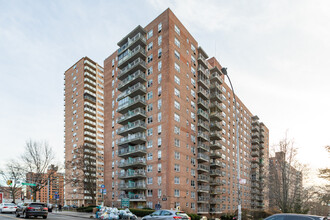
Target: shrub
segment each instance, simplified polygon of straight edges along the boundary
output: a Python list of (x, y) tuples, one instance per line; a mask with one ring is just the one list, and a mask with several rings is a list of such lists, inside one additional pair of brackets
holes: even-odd
[(150, 214), (154, 212), (156, 210), (148, 209), (135, 209), (131, 208), (130, 211), (134, 214), (139, 217), (143, 217)]
[(93, 212), (93, 208), (97, 207), (95, 206), (90, 206), (86, 207), (81, 207), (77, 208), (77, 212)]
[(196, 214), (191, 214), (187, 213), (187, 214), (191, 219), (192, 220), (200, 220), (201, 218), (202, 217)]

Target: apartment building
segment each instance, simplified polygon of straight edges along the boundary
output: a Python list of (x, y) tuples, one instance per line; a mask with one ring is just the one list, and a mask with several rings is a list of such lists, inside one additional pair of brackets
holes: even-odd
[[(264, 147), (257, 156), (252, 156), (252, 133), (254, 116), (236, 95), (236, 106), (232, 91), (226, 83), (221, 71), (222, 67), (214, 57), (210, 58), (194, 38), (177, 18), (169, 8), (145, 27), (137, 26), (118, 42), (118, 49), (104, 60), (105, 124), (104, 150), (105, 160), (105, 185), (108, 192), (106, 200), (107, 205), (119, 206), (122, 198), (129, 198), (131, 207), (148, 207), (153, 208), (159, 203), (163, 209), (169, 209), (178, 207), (187, 212), (215, 216), (236, 211), (238, 203), (237, 156), (236, 135), (239, 135), (241, 182), (241, 194), (242, 208), (255, 209), (265, 207), (253, 205), (256, 200), (252, 196), (252, 180), (256, 179), (252, 166), (257, 160), (259, 177), (267, 174), (260, 167), (268, 156), (268, 129), (261, 123), (263, 130), (262, 142)], [(266, 183), (258, 186), (259, 196), (266, 186)], [(258, 202), (265, 204), (266, 197), (260, 197)], [(239, 132), (236, 134), (236, 115), (238, 119)]]
[(98, 205), (102, 203), (102, 196), (100, 191), (101, 187), (104, 183), (104, 76), (102, 67), (88, 57), (83, 57), (73, 65), (64, 73), (65, 87), (65, 160), (66, 165), (65, 176), (66, 180), (65, 191), (65, 201), (67, 205)]
[[(37, 175), (39, 180), (40, 182), (44, 182), (45, 184), (41, 190), (36, 193), (36, 200), (41, 202), (43, 203), (47, 203), (47, 201), (49, 201), (49, 203), (54, 204), (59, 204), (64, 205), (64, 174), (62, 173), (57, 172), (58, 168), (57, 166), (51, 165), (48, 170), (47, 173), (41, 175)], [(34, 181), (36, 174), (31, 172), (30, 172), (26, 174), (26, 178), (27, 182), (32, 183), (34, 183)], [(34, 199), (31, 191), (31, 187), (27, 185), (26, 190), (26, 198), (29, 199), (33, 200)], [(46, 200), (48, 195), (50, 200)], [(57, 199), (55, 195), (59, 195)], [(48, 180), (49, 182), (49, 188), (48, 185)], [(40, 181), (41, 177), (42, 181)]]

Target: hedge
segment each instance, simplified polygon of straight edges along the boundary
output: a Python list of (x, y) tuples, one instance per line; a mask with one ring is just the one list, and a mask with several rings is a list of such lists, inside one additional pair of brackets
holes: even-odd
[(77, 208), (77, 212), (93, 212), (93, 208), (97, 207), (95, 206), (90, 206), (86, 207), (81, 207)]
[(134, 214), (139, 217), (143, 217), (150, 214), (154, 212), (156, 210), (148, 209), (135, 209), (131, 208), (130, 211)]
[(191, 219), (192, 220), (200, 220), (201, 218), (202, 217), (196, 214), (192, 214), (188, 213), (187, 214)]

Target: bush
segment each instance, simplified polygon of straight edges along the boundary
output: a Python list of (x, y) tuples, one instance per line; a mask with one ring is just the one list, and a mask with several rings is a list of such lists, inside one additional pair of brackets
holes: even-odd
[(232, 220), (235, 216), (232, 214), (226, 214), (221, 216), (221, 220)]
[(143, 217), (150, 214), (154, 212), (156, 210), (148, 209), (136, 209), (130, 208), (132, 209), (129, 209), (132, 213), (139, 217)]
[(187, 214), (191, 219), (192, 220), (200, 220), (201, 218), (202, 217), (196, 214), (191, 214), (187, 213)]
[(81, 207), (77, 208), (77, 212), (93, 212), (93, 208), (97, 207), (95, 206), (90, 206), (86, 207)]

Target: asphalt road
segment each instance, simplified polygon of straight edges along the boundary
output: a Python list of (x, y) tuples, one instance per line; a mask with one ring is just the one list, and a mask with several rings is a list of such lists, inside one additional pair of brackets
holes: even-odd
[[(48, 216), (47, 220), (61, 220), (59, 219), (67, 220), (75, 220), (82, 219), (84, 218), (76, 217), (67, 216), (52, 214), (53, 213), (49, 213)], [(13, 214), (5, 213), (1, 213), (0, 216), (0, 220), (7, 220), (18, 219), (22, 220), (24, 218), (18, 218)], [(32, 218), (35, 219), (44, 219), (41, 217), (37, 217), (39, 218)], [(32, 219), (31, 217), (30, 219)]]

